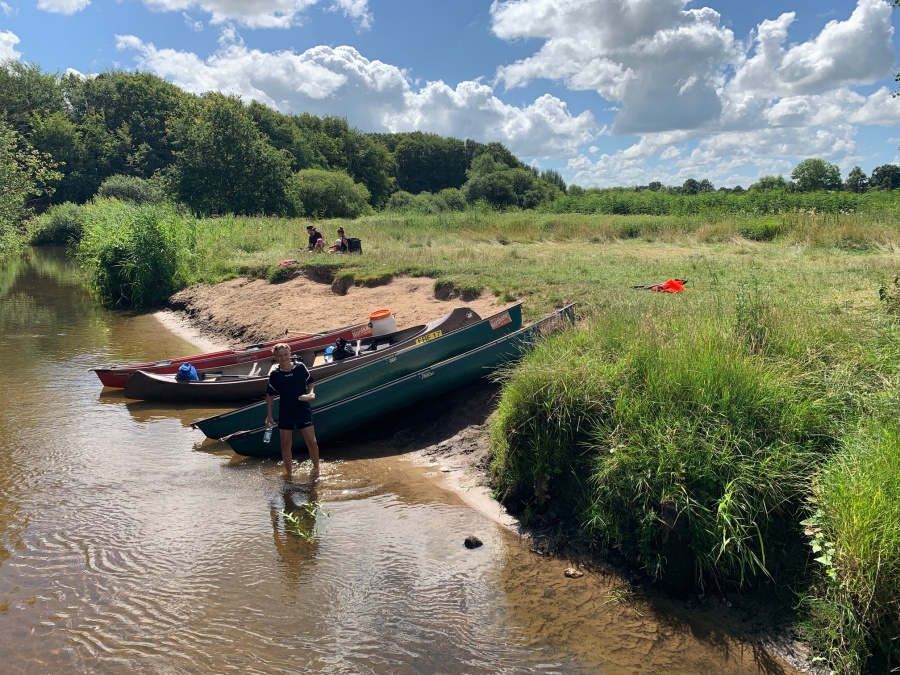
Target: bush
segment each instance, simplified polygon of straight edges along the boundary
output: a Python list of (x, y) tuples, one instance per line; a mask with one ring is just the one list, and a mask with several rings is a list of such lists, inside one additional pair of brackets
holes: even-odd
[(386, 208), (392, 211), (411, 212), (429, 215), (450, 211), (464, 211), (468, 205), (461, 190), (454, 188), (447, 188), (434, 195), (428, 192), (422, 192), (414, 195), (408, 192), (400, 191), (391, 195)]
[(464, 211), (468, 205), (462, 190), (455, 188), (446, 188), (441, 190), (437, 193), (437, 197), (440, 198), (445, 205), (447, 210), (454, 211)]
[(740, 586), (783, 571), (794, 562), (802, 542), (797, 518), (815, 461), (833, 437), (825, 399), (797, 380), (786, 367), (754, 354), (725, 331), (709, 325), (657, 327), (640, 335), (635, 327), (616, 329), (611, 317), (602, 325), (541, 343), (506, 385), (492, 430), (493, 481), (506, 502), (525, 510), (526, 516), (545, 515), (597, 545), (615, 547), (632, 562), (676, 592), (690, 591), (695, 583)]
[(349, 175), (340, 171), (329, 171), (317, 169), (306, 169), (292, 175), (287, 192), (289, 200), (293, 203), (298, 213), (311, 217), (324, 218), (355, 218), (371, 210), (368, 202), (370, 195), (368, 189), (360, 183), (355, 183)]
[(113, 198), (138, 204), (155, 204), (165, 200), (165, 194), (159, 181), (118, 174), (109, 177), (101, 185), (97, 193), (98, 198)]
[(738, 230), (740, 235), (746, 239), (753, 241), (766, 242), (772, 241), (782, 232), (782, 225), (780, 221), (770, 220), (767, 219), (762, 221), (750, 222), (741, 226)]
[(160, 304), (173, 293), (183, 287), (188, 280), (195, 233), (193, 220), (180, 216), (172, 205), (136, 205), (114, 200), (98, 200), (94, 203), (83, 207), (84, 231), (77, 248), (77, 256), (80, 264), (89, 271), (91, 287), (106, 305), (140, 309)]
[(62, 204), (51, 206), (46, 213), (31, 220), (28, 226), (28, 233), (29, 241), (32, 245), (43, 246), (75, 246), (81, 238), (84, 225), (82, 207), (70, 202), (66, 202)]

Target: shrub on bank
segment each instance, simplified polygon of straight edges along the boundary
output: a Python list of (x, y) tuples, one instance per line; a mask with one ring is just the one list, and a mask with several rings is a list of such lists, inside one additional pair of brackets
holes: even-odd
[(814, 555), (820, 571), (820, 580), (813, 594), (807, 601), (811, 617), (807, 627), (809, 635), (835, 671), (843, 673), (893, 672), (900, 667), (900, 424), (894, 418), (880, 423), (870, 423), (846, 439), (843, 448), (825, 466), (814, 487), (814, 515), (807, 524)]
[(184, 285), (188, 278), (195, 233), (194, 219), (179, 214), (171, 204), (138, 205), (112, 200), (100, 199), (83, 207), (84, 231), (77, 248), (78, 261), (88, 272), (91, 287), (106, 305), (127, 308), (145, 308), (159, 304)]
[(694, 584), (744, 585), (766, 575), (778, 576), (801, 549), (800, 516), (813, 468), (834, 437), (825, 400), (784, 364), (757, 354), (713, 321), (640, 330), (628, 321), (611, 319), (540, 344), (506, 384), (492, 430), (492, 478), (500, 497), (529, 516), (546, 514), (598, 545), (612, 547), (675, 592), (689, 590)]
[(144, 179), (139, 177), (116, 174), (104, 180), (97, 192), (97, 198), (113, 198), (138, 204), (154, 204), (165, 200), (165, 194), (161, 180), (156, 179)]
[(38, 246), (71, 246), (77, 244), (81, 237), (84, 225), (82, 207), (71, 202), (66, 202), (62, 204), (52, 206), (43, 214), (31, 220), (28, 225), (28, 233), (29, 243)]

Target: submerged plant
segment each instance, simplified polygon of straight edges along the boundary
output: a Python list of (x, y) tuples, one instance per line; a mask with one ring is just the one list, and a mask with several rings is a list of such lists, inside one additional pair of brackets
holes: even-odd
[(299, 537), (307, 542), (313, 540), (317, 536), (316, 525), (318, 515), (328, 515), (328, 512), (322, 507), (320, 503), (315, 501), (304, 503), (291, 512), (284, 510), (279, 512), (285, 522), (285, 530), (289, 533)]

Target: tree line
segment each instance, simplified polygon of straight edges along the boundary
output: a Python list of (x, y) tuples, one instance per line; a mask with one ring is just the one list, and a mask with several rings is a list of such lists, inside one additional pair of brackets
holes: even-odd
[[(112, 70), (93, 76), (47, 73), (34, 64), (6, 61), (0, 65), (0, 177), (6, 189), (0, 192), (0, 241), (7, 241), (28, 213), (64, 203), (84, 204), (100, 193), (140, 201), (175, 200), (201, 216), (228, 214), (324, 217), (354, 217), (384, 208), (429, 212), (463, 209), (478, 202), (500, 209), (546, 208), (556, 201), (604, 192), (566, 184), (558, 172), (528, 167), (499, 142), (483, 143), (421, 132), (365, 133), (350, 126), (344, 117), (281, 113), (256, 102), (245, 104), (238, 97), (212, 92), (194, 96), (150, 73)], [(748, 189), (799, 192), (847, 190), (855, 193), (900, 187), (900, 167), (891, 164), (876, 168), (869, 177), (856, 166), (842, 182), (839, 168), (820, 159), (806, 159), (795, 168), (789, 181), (781, 176), (765, 176)], [(680, 186), (664, 186), (658, 181), (629, 190), (692, 196), (716, 191), (711, 181), (690, 178)], [(745, 193), (739, 186), (717, 192)]]
[(39, 156), (46, 173), (33, 177), (43, 183), (25, 197), (43, 204), (83, 203), (95, 196), (103, 183), (115, 175), (153, 182), (158, 189), (190, 207), (196, 214), (287, 215), (350, 217), (386, 206), (392, 194), (437, 194), (445, 190), (458, 190), (465, 204), (484, 199), (496, 207), (529, 207), (566, 189), (557, 172), (540, 172), (525, 165), (500, 143), (462, 140), (425, 133), (365, 134), (340, 117), (280, 113), (254, 101), (246, 105), (237, 97), (211, 92), (199, 96), (187, 93), (151, 73), (112, 71), (89, 77), (44, 73), (37, 65), (8, 61), (0, 69), (0, 129), (19, 150)]
[[(741, 186), (716, 188), (709, 179), (697, 180), (693, 178), (686, 179), (682, 185), (667, 186), (657, 180), (644, 186), (637, 186), (631, 189), (638, 192), (643, 191), (661, 192), (674, 195), (692, 195), (707, 194), (715, 191), (729, 193), (739, 194), (749, 191), (777, 190), (789, 193), (806, 193), (822, 191), (834, 192), (843, 191), (860, 194), (873, 190), (891, 190), (900, 188), (900, 166), (889, 164), (876, 167), (868, 177), (860, 166), (853, 167), (842, 181), (839, 166), (818, 158), (803, 159), (792, 171), (789, 180), (782, 175), (767, 175), (760, 178), (746, 189)], [(567, 194), (579, 196), (587, 191), (577, 186), (570, 186)]]

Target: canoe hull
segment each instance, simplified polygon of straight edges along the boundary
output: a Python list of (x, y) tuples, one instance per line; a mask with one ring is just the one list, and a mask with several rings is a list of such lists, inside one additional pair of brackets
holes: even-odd
[(130, 376), (139, 370), (160, 374), (175, 374), (182, 363), (190, 363), (200, 370), (208, 370), (273, 358), (272, 348), (281, 341), (290, 345), (293, 352), (327, 346), (340, 337), (349, 341), (371, 336), (371, 330), (367, 322), (354, 325), (337, 329), (324, 333), (296, 338), (276, 340), (239, 349), (233, 349), (149, 363), (124, 365), (92, 369), (105, 387), (124, 388)]
[[(480, 321), (435, 339), (424, 341), (355, 369), (341, 373), (317, 383), (313, 411), (374, 388), (495, 340), (507, 334), (520, 329), (522, 324), (522, 304), (517, 304)], [(266, 414), (265, 403), (261, 402), (195, 422), (191, 425), (201, 430), (207, 437), (218, 439), (242, 430), (258, 428), (264, 424)], [(277, 419), (279, 402), (277, 398), (273, 404), (273, 416)]]
[[(129, 378), (124, 389), (124, 397), (133, 399), (170, 402), (209, 402), (248, 401), (263, 398), (267, 389), (269, 364), (257, 375), (227, 375), (207, 381), (177, 381), (174, 376), (138, 371)], [(451, 334), (461, 328), (481, 321), (480, 316), (470, 308), (460, 307), (429, 323), (389, 334), (364, 339), (360, 355), (309, 368), (317, 383), (342, 372), (356, 369), (419, 342), (426, 342), (446, 334)], [(311, 363), (315, 350), (304, 350), (300, 355), (306, 363)], [(378, 346), (375, 350), (367, 351), (366, 346)], [(223, 369), (227, 373), (237, 367)], [(202, 371), (211, 376), (212, 371)]]
[[(408, 406), (420, 400), (441, 395), (491, 373), (500, 366), (518, 359), (534, 341), (549, 333), (574, 323), (574, 305), (569, 305), (544, 319), (487, 344), (383, 385), (317, 410), (314, 417), (316, 436), (320, 444), (341, 436), (377, 418)], [(277, 456), (281, 452), (278, 442), (263, 443), (263, 427), (253, 430), (239, 432), (223, 439), (239, 455), (255, 457)], [(293, 449), (297, 450), (305, 447), (301, 433), (295, 432), (293, 436)]]

